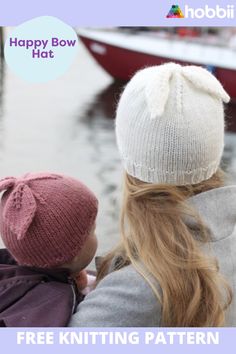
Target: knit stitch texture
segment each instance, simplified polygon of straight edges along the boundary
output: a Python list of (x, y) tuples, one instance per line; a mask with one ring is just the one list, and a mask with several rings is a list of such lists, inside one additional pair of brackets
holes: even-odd
[(20, 178), (8, 177), (4, 179), (0, 180), (0, 192), (5, 190), (1, 200), (0, 209), (0, 230), (3, 241), (6, 247), (15, 259), (21, 265), (31, 266), (47, 268), (59, 266), (72, 260), (79, 252), (82, 248), (86, 239), (90, 232), (95, 221), (97, 213), (97, 200), (95, 196), (84, 184), (72, 178), (54, 174), (28, 174)]
[(224, 146), (224, 111), (223, 102), (229, 102), (230, 98), (220, 83), (213, 75), (203, 68), (195, 66), (182, 66), (178, 64), (169, 63), (163, 65), (146, 68), (137, 72), (127, 85), (121, 97), (117, 108), (116, 121), (116, 134), (118, 146), (125, 170), (132, 176), (149, 183), (166, 183), (176, 185), (196, 184), (211, 177), (216, 171), (219, 166)]

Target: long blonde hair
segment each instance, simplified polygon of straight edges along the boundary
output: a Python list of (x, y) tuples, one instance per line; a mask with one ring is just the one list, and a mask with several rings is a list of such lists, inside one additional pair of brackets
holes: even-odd
[[(132, 264), (151, 286), (162, 307), (162, 325), (178, 327), (183, 326), (194, 327), (223, 326), (225, 322), (225, 311), (232, 300), (232, 293), (229, 286), (220, 273), (216, 259), (205, 254), (201, 249), (201, 245), (210, 241), (210, 234), (197, 212), (188, 204), (187, 199), (192, 196), (205, 191), (222, 186), (224, 182), (224, 173), (219, 169), (210, 179), (196, 185), (180, 186), (175, 186), (164, 184), (149, 184), (125, 174), (123, 204), (121, 215), (121, 231), (122, 237), (121, 242), (114, 251), (110, 252), (105, 258), (98, 274), (98, 282), (106, 274), (112, 260), (116, 256), (116, 270), (128, 264)], [(195, 221), (194, 223), (186, 223), (187, 217)], [(161, 292), (157, 290), (156, 281), (160, 286)]]

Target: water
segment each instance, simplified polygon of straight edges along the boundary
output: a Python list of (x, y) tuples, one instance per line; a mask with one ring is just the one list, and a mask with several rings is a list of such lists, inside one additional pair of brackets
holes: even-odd
[[(54, 81), (43, 84), (28, 84), (17, 77), (7, 68), (2, 68), (0, 75), (0, 177), (20, 175), (30, 171), (48, 171), (67, 174), (84, 181), (97, 195), (100, 201), (100, 205), (97, 223), (97, 233), (99, 240), (98, 254), (102, 254), (109, 250), (118, 240), (118, 225), (119, 205), (122, 175), (122, 170), (115, 142), (114, 125), (114, 119), (115, 106), (122, 88), (96, 64), (81, 44), (78, 55), (71, 69), (62, 77)], [(224, 162), (236, 181), (236, 134), (227, 135)], [(232, 110), (228, 114), (234, 114)]]
[(57, 80), (43, 84), (29, 84), (16, 77), (6, 66), (1, 74), (0, 97), (0, 177), (11, 175), (15, 176), (23, 174), (28, 171), (49, 171), (66, 174), (78, 178), (87, 184), (97, 195), (100, 201), (100, 206), (97, 224), (97, 232), (99, 240), (99, 253), (107, 252), (116, 241), (118, 237), (118, 198), (122, 172), (115, 143), (114, 126), (114, 107), (118, 86), (113, 84), (113, 80), (102, 70), (96, 64), (81, 45), (76, 59), (70, 70), (62, 77)]

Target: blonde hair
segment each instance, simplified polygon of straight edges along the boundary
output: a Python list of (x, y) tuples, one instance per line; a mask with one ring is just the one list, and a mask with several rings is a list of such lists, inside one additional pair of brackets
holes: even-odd
[[(201, 250), (201, 245), (210, 241), (210, 234), (197, 212), (188, 204), (187, 199), (192, 196), (205, 191), (222, 186), (224, 182), (224, 173), (219, 169), (211, 178), (196, 185), (176, 186), (165, 184), (147, 184), (125, 173), (123, 205), (121, 215), (121, 230), (122, 238), (119, 245), (105, 257), (98, 274), (98, 282), (107, 273), (112, 260), (116, 257), (116, 270), (128, 264), (132, 264), (151, 286), (158, 300), (162, 306), (162, 325), (176, 327), (180, 326), (192, 327), (223, 326), (225, 322), (225, 311), (232, 300), (232, 293), (230, 287), (219, 272), (219, 268), (215, 258), (207, 255)], [(158, 292), (157, 282), (160, 286), (162, 292)], [(195, 221), (187, 224), (187, 219)]]

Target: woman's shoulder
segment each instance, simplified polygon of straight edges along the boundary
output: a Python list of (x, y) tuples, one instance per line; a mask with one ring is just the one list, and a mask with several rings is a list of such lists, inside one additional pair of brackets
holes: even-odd
[(141, 276), (131, 264), (121, 269), (108, 274), (90, 294), (85, 299), (78, 307), (76, 312), (72, 317), (70, 326), (89, 327), (146, 327), (159, 326), (161, 317), (161, 306), (156, 297), (152, 289), (145, 279)]

